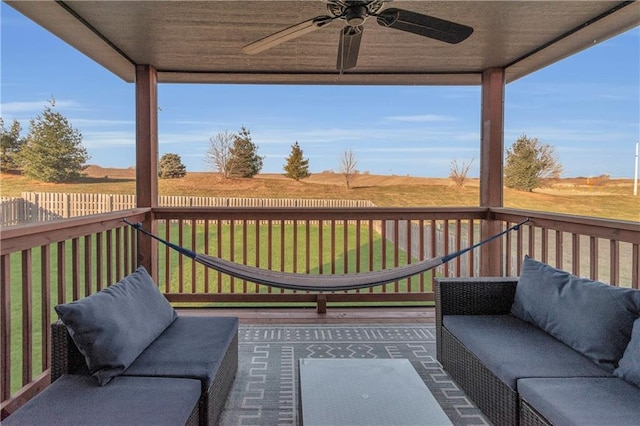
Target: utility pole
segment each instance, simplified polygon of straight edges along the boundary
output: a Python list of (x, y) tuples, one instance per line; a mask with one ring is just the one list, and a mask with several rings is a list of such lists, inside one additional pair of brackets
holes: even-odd
[(635, 149), (635, 160), (634, 181), (634, 196), (638, 196), (638, 164), (639, 146), (639, 142), (636, 142)]

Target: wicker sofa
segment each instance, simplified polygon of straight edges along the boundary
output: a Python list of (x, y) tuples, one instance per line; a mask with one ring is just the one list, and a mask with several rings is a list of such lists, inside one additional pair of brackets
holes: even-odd
[(571, 275), (526, 257), (520, 278), (438, 278), (435, 284), (437, 357), (444, 368), (493, 423), (500, 425), (594, 424), (625, 425), (637, 424), (640, 414), (640, 290), (617, 288)]
[[(203, 317), (179, 316), (160, 293), (144, 268), (139, 269), (107, 289), (81, 300), (56, 307), (61, 320), (52, 324), (51, 373), (52, 384), (39, 395), (7, 418), (8, 424), (52, 424), (61, 421), (65, 424), (186, 424), (215, 425), (223, 408), (237, 371), (238, 361), (238, 319), (234, 317)], [(51, 418), (52, 411), (59, 412), (59, 418)]]

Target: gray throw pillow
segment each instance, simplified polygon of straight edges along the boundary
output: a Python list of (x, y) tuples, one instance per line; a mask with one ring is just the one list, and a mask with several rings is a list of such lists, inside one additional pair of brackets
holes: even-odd
[(515, 298), (511, 311), (514, 316), (537, 326), (587, 357), (608, 371), (613, 372), (624, 352), (630, 339), (633, 323), (640, 314), (640, 290), (614, 287), (603, 283), (579, 277), (537, 261), (527, 256), (523, 262), (521, 275), (517, 284)]
[(176, 319), (177, 314), (153, 282), (146, 269), (140, 267), (135, 272), (113, 285), (99, 292), (77, 301), (54, 307), (60, 319), (64, 323), (77, 347), (84, 356), (90, 372), (102, 387), (114, 377), (122, 373), (140, 354), (153, 341)]
[(619, 367), (614, 372), (617, 376), (639, 387), (640, 387), (640, 317), (634, 323), (631, 339), (626, 349), (622, 358), (619, 363)]

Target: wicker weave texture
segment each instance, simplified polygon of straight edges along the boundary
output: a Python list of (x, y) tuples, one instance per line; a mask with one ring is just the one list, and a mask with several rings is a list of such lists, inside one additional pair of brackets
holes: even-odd
[(520, 400), (520, 426), (552, 426), (549, 422), (524, 400)]
[(495, 376), (476, 357), (443, 326), (443, 315), (496, 315), (509, 313), (514, 297), (517, 278), (441, 278), (436, 280), (435, 290), (436, 302), (436, 322), (437, 358), (447, 371), (491, 421), (498, 425), (518, 425), (518, 394)]
[(443, 357), (439, 360), (443, 367), (493, 423), (500, 425), (518, 425), (518, 394), (499, 379), (480, 362), (478, 358), (444, 328), (442, 335), (442, 345)]
[(201, 424), (206, 425), (216, 425), (227, 399), (237, 372), (238, 364), (238, 335), (237, 331), (225, 355), (213, 381), (206, 393), (202, 395), (201, 401), (205, 404), (201, 410)]

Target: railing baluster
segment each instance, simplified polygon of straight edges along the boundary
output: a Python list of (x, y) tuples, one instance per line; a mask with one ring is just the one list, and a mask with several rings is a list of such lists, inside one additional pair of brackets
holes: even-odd
[(71, 264), (72, 284), (72, 295), (74, 301), (80, 299), (80, 261), (79, 238), (73, 238), (72, 241)]
[(96, 284), (98, 292), (104, 288), (103, 274), (104, 272), (103, 263), (103, 233), (99, 231), (96, 235)]
[[(399, 227), (399, 223), (398, 219), (393, 221), (394, 231), (394, 236), (395, 242), (394, 240), (393, 261), (393, 266), (395, 267), (399, 266), (399, 247), (401, 239), (399, 233), (400, 232)], [(399, 281), (395, 280), (393, 288), (395, 293), (399, 292)]]
[[(456, 244), (455, 251), (459, 251), (461, 249), (462, 229), (462, 224), (460, 220), (455, 220), (456, 226), (456, 237), (455, 242)], [(457, 258), (455, 261), (456, 275), (457, 277), (461, 276), (461, 258)]]
[[(437, 257), (437, 227), (436, 220), (430, 220), (430, 226), (429, 224), (430, 234), (430, 257)], [(431, 271), (432, 273), (431, 286), (432, 290), (434, 287), (435, 279), (437, 274), (436, 271), (441, 268), (435, 268)]]
[[(260, 232), (261, 224), (259, 220), (254, 220), (255, 230), (255, 235), (254, 244), (255, 250), (254, 254), (255, 258), (255, 263), (253, 264), (257, 267), (260, 267), (261, 261), (260, 257), (261, 249), (260, 251), (261, 243), (261, 239)], [(259, 294), (260, 290), (260, 286), (254, 283), (254, 292)]]
[[(165, 292), (170, 294), (171, 290), (171, 284), (170, 286), (171, 278), (171, 255), (170, 248), (166, 245), (164, 249), (165, 253)], [(171, 241), (171, 222), (168, 218), (164, 221), (165, 227), (165, 241)]]
[(311, 263), (310, 262), (311, 253), (310, 238), (311, 240), (310, 233), (310, 222), (307, 218), (307, 220), (305, 220), (305, 272), (308, 274), (310, 271), (310, 267)]
[(598, 280), (599, 273), (598, 270), (598, 264), (599, 252), (598, 239), (593, 236), (589, 238), (590, 244), (589, 256), (590, 262), (590, 278), (593, 280)]
[[(235, 262), (235, 220), (230, 220), (229, 244), (230, 260)], [(231, 293), (235, 293), (236, 291), (235, 285), (236, 283), (235, 277), (231, 276), (230, 279)]]
[(620, 246), (619, 242), (615, 240), (611, 240), (610, 245), (610, 284), (615, 286), (619, 285), (620, 274), (619, 261), (620, 257), (619, 250)]
[(65, 242), (61, 241), (57, 243), (56, 253), (57, 257), (57, 290), (58, 294), (57, 303), (62, 304), (66, 302), (66, 255)]
[[(123, 230), (123, 250), (122, 254), (124, 262), (124, 274), (127, 275), (133, 272), (131, 268), (130, 259), (130, 243), (129, 239), (130, 235), (129, 229), (125, 228)], [(86, 236), (89, 237), (91, 236)]]
[(122, 227), (117, 227), (119, 228), (115, 228), (115, 245), (116, 249), (115, 253), (116, 278), (116, 282), (117, 281), (124, 277), (122, 266), (122, 260), (121, 255), (122, 251)]
[[(468, 247), (474, 246), (475, 242), (475, 224), (473, 219), (468, 219)], [(473, 252), (470, 252), (468, 255), (469, 262), (468, 263), (468, 276), (472, 277), (476, 275), (475, 270), (475, 256)]]
[(548, 242), (549, 234), (549, 230), (543, 227), (542, 232), (542, 262), (548, 263), (549, 251), (549, 240)]
[(579, 235), (575, 233), (572, 233), (572, 273), (575, 275), (580, 275), (580, 242)]
[[(197, 246), (197, 224), (196, 220), (191, 220), (191, 249), (194, 253), (198, 251)], [(196, 268), (197, 264), (195, 261), (191, 260), (191, 266), (192, 264), (191, 273), (191, 292), (196, 294), (197, 290), (197, 282), (196, 278), (197, 274)]]
[[(507, 255), (505, 261), (505, 273), (507, 276), (512, 274), (513, 270), (513, 260), (511, 255)], [(506, 253), (512, 253), (512, 247), (514, 243), (513, 238), (511, 233), (505, 234)], [(511, 222), (507, 222), (504, 226), (511, 226)]]
[[(178, 277), (179, 293), (184, 293), (184, 261), (182, 256), (178, 254)], [(178, 245), (183, 247), (184, 241), (184, 220), (179, 218), (178, 223)]]
[(323, 262), (324, 264), (323, 257), (323, 229), (324, 227), (323, 220), (319, 220), (318, 223), (318, 236), (319, 234), (318, 241), (318, 266), (319, 274), (323, 274)]
[(32, 376), (33, 344), (33, 317), (32, 294), (33, 290), (32, 273), (32, 249), (22, 250), (22, 330), (22, 385), (25, 386), (31, 382)]
[(49, 244), (41, 246), (40, 265), (41, 269), (41, 329), (42, 327), (41, 356), (42, 370), (49, 368), (50, 360), (49, 348), (51, 316), (51, 250)]
[(356, 271), (358, 274), (361, 270), (361, 225), (362, 221), (357, 219), (356, 224), (355, 249), (356, 251), (355, 255), (356, 259), (355, 265)]
[(640, 244), (632, 244), (632, 265), (631, 278), (632, 288), (636, 289), (640, 288), (639, 284), (640, 278)]
[[(247, 265), (248, 263), (247, 242), (247, 220), (243, 220), (242, 223), (242, 253), (243, 265)], [(247, 282), (248, 281), (244, 280), (242, 282), (243, 294), (247, 294)]]
[[(222, 248), (222, 222), (219, 218), (216, 223), (217, 233), (217, 252), (216, 256), (221, 258), (223, 253)], [(223, 280), (222, 273), (218, 271), (217, 273), (218, 293), (222, 293), (223, 289)]]
[[(286, 252), (285, 248), (286, 238), (286, 220), (280, 220), (280, 271), (285, 271), (285, 260)], [(284, 290), (280, 289), (279, 292), (284, 294)]]
[[(210, 236), (209, 229), (210, 221), (205, 219), (204, 224), (204, 245), (203, 249), (205, 255), (209, 255), (209, 240)], [(204, 292), (208, 294), (210, 292), (209, 283), (209, 268), (205, 267), (204, 270)]]
[(292, 240), (293, 251), (292, 255), (293, 259), (293, 272), (298, 272), (297, 264), (298, 262), (298, 224), (297, 220), (293, 220), (292, 227), (293, 225), (293, 242)]
[[(421, 261), (425, 259), (424, 247), (425, 245), (425, 233), (424, 220), (420, 219), (418, 222), (419, 235), (418, 233), (419, 241), (419, 248), (418, 259)], [(425, 291), (424, 278), (425, 273), (421, 273), (419, 276), (419, 292), (422, 293)]]
[(2, 373), (0, 377), (0, 390), (2, 401), (8, 400), (11, 395), (11, 350), (12, 346), (11, 331), (12, 330), (11, 321), (11, 254), (0, 256), (0, 334), (1, 332), (0, 341), (3, 349), (0, 353), (0, 372)]
[(563, 267), (563, 263), (564, 241), (564, 236), (562, 231), (557, 230), (556, 233), (556, 268), (562, 269)]
[[(450, 220), (446, 219), (443, 222), (443, 250), (444, 254), (448, 254), (450, 250), (449, 243), (449, 221)], [(445, 278), (450, 276), (449, 271), (449, 264), (445, 262), (444, 267), (444, 274)]]
[(106, 233), (107, 244), (106, 248), (107, 252), (107, 286), (108, 286), (114, 283), (113, 276), (113, 234), (110, 228)]
[(93, 293), (92, 288), (93, 275), (92, 270), (92, 255), (93, 251), (92, 246), (92, 240), (91, 235), (86, 235), (84, 238), (84, 271), (85, 297)]
[(330, 222), (330, 252), (331, 274), (335, 274), (336, 270), (336, 235), (335, 220), (331, 219)]

